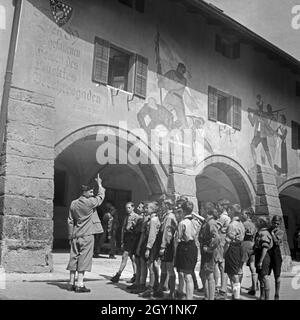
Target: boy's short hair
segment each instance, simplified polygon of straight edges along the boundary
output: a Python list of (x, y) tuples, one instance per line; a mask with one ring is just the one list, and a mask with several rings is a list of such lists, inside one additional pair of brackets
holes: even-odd
[(133, 207), (135, 207), (134, 203), (132, 201), (128, 201), (130, 202), (127, 202), (125, 206), (130, 205)]
[(215, 204), (212, 202), (206, 202), (204, 205), (204, 210), (208, 211), (211, 210), (215, 209)]
[(271, 225), (270, 224), (269, 218), (264, 216), (260, 216), (257, 220), (257, 222), (261, 228), (267, 228)]
[(230, 208), (232, 212), (233, 215), (237, 216), (241, 214), (241, 206), (238, 204), (233, 204)]
[(192, 202), (190, 201), (185, 201), (182, 205), (181, 207), (184, 212), (184, 213), (188, 214), (192, 213), (192, 212), (194, 208), (194, 206)]
[(82, 193), (87, 191), (94, 190), (94, 185), (93, 184), (90, 184), (86, 185), (81, 185), (81, 191)]
[(281, 223), (282, 221), (282, 217), (278, 215), (275, 215), (273, 216), (271, 221), (273, 222), (277, 222)]
[(218, 212), (215, 208), (211, 208), (207, 210), (207, 215), (212, 216), (213, 216), (214, 219), (218, 219), (219, 215), (218, 216)]
[(226, 199), (221, 199), (218, 201), (218, 205), (222, 206), (225, 210), (229, 210), (228, 209), (230, 205), (230, 201)]

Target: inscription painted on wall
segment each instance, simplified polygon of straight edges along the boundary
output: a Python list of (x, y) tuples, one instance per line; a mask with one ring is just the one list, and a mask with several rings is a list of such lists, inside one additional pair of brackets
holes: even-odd
[(82, 50), (79, 44), (79, 32), (75, 29), (69, 26), (64, 29), (59, 28), (52, 22), (41, 17), (41, 15), (37, 10), (34, 14), (38, 21), (36, 28), (38, 42), (34, 48), (34, 61), (32, 79), (35, 85), (48, 89), (53, 94), (57, 97), (63, 97), (72, 98), (78, 102), (84, 102), (99, 105), (101, 105), (102, 100), (100, 95), (95, 93), (92, 89), (86, 89), (81, 85), (83, 81), (82, 76), (83, 72), (82, 57)]
[[(256, 103), (257, 109), (248, 108), (248, 118), (254, 130), (254, 134), (250, 146), (253, 159), (255, 165), (259, 163), (264, 165), (267, 164), (276, 171), (279, 176), (286, 177), (288, 172), (286, 139), (287, 135), (287, 120), (285, 114), (281, 112), (286, 108), (280, 108), (274, 111), (271, 104), (267, 104), (263, 101), (262, 96), (258, 93)], [(258, 159), (258, 154), (260, 155), (260, 159)], [(258, 150), (259, 146), (261, 150)]]

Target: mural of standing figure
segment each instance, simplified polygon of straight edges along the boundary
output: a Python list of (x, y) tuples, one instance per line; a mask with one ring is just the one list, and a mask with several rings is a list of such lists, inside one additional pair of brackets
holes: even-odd
[(286, 119), (285, 115), (281, 114), (280, 119), (280, 125), (276, 130), (277, 137), (278, 135), (276, 148), (277, 152), (276, 154), (274, 167), (278, 174), (281, 175), (286, 175), (288, 171), (287, 160), (287, 153), (286, 138), (287, 136)]
[(186, 70), (186, 66), (182, 63), (178, 63), (176, 70), (170, 70), (166, 72), (163, 76), (159, 76), (158, 83), (158, 87), (164, 89), (168, 91), (162, 103), (165, 108), (174, 115), (175, 127), (183, 129), (188, 128), (188, 126), (185, 111), (185, 106), (183, 98), (184, 92), (187, 84), (187, 80), (185, 77)]
[(248, 108), (248, 118), (251, 124), (254, 128), (254, 136), (250, 145), (251, 149), (252, 156), (254, 161), (254, 165), (258, 164), (257, 163), (256, 147), (261, 143), (266, 154), (270, 165), (273, 169), (273, 163), (271, 155), (269, 149), (268, 142), (267, 138), (274, 135), (274, 130), (270, 127), (269, 122), (269, 117), (267, 113), (263, 109), (264, 104), (262, 100), (260, 95), (257, 95), (257, 102), (258, 110), (253, 110), (255, 109)]

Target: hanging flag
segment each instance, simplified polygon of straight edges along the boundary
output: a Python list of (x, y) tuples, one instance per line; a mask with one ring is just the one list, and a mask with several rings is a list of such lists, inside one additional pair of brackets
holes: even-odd
[(53, 16), (54, 20), (59, 27), (61, 27), (66, 24), (69, 20), (72, 14), (73, 10), (73, 8), (68, 5), (61, 2), (62, 1), (54, 0), (50, 0), (50, 4), (51, 12)]

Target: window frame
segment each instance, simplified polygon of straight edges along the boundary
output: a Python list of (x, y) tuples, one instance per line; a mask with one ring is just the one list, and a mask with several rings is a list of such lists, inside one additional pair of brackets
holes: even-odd
[[(101, 38), (95, 35), (94, 44), (94, 53), (92, 69), (92, 82), (103, 85), (114, 90), (123, 92), (127, 94), (136, 96), (142, 99), (146, 99), (147, 95), (148, 73), (148, 59), (145, 57), (134, 52), (128, 50), (107, 40)], [(129, 56), (129, 60), (127, 82), (127, 89), (125, 90), (115, 87), (110, 83), (109, 77), (111, 65), (110, 61), (111, 57), (111, 49), (114, 49)], [(143, 85), (139, 87), (140, 89), (138, 91), (138, 85), (142, 83)], [(142, 73), (137, 72), (142, 69)]]
[[(215, 88), (211, 86), (208, 86), (208, 120), (215, 122), (221, 125), (225, 125), (230, 127), (236, 130), (241, 131), (242, 127), (242, 101), (241, 99), (230, 94)], [(219, 108), (218, 104), (219, 100), (219, 97), (224, 97), (230, 105), (229, 108), (230, 108), (229, 112), (227, 109), (227, 120), (229, 123), (221, 121), (219, 117)]]
[[(241, 42), (237, 39), (234, 41), (227, 40), (226, 37), (216, 32), (215, 37), (215, 51), (221, 54), (225, 57), (229, 59), (234, 59), (232, 60), (239, 59), (241, 56)], [(226, 51), (229, 50), (229, 52)]]

